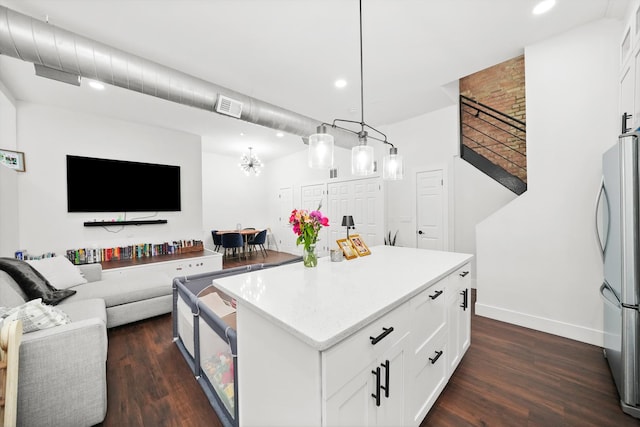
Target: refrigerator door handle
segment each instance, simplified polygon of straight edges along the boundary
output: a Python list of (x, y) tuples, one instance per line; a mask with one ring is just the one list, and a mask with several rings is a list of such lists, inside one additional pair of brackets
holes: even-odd
[(598, 225), (598, 209), (600, 205), (603, 194), (607, 210), (607, 217), (606, 232), (605, 236), (609, 236), (609, 223), (610, 211), (608, 198), (604, 184), (604, 177), (602, 177), (600, 184), (598, 193), (596, 199), (594, 217), (595, 232), (596, 238), (602, 259), (604, 259), (604, 255), (606, 251), (607, 244), (608, 238), (603, 243)]
[[(615, 292), (611, 287), (608, 282), (604, 281), (600, 288), (600, 293), (601, 297), (605, 303), (609, 304), (617, 309), (621, 309), (622, 306), (618, 297)], [(613, 300), (606, 295), (604, 291), (608, 291), (612, 295), (615, 300)]]

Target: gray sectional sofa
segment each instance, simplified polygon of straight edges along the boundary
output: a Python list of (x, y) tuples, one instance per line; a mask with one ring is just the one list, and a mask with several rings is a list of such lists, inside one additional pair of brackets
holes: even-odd
[[(89, 282), (70, 287), (77, 293), (65, 299), (56, 306), (70, 317), (71, 323), (24, 334), (20, 348), (18, 406), (18, 425), (31, 427), (44, 426), (91, 426), (103, 421), (107, 408), (106, 370), (107, 348), (107, 328), (171, 312), (172, 306), (172, 279), (161, 273), (149, 273), (103, 280), (100, 263), (78, 266)], [(28, 298), (15, 281), (6, 273), (0, 270), (0, 307), (14, 307), (24, 304)]]

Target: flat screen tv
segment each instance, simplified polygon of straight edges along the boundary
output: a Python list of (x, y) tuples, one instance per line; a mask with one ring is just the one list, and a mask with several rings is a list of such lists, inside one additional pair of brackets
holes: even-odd
[(181, 211), (180, 172), (180, 166), (155, 164), (67, 155), (67, 190), (68, 212), (134, 212)]

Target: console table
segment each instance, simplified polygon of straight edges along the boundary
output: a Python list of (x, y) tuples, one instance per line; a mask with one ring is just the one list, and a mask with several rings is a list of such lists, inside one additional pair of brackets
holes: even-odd
[(170, 254), (124, 260), (114, 260), (107, 262), (102, 262), (103, 276), (106, 277), (135, 273), (142, 273), (154, 271), (165, 272), (170, 279), (177, 276), (184, 276), (220, 270), (222, 269), (222, 254), (206, 249), (205, 250), (175, 254)]

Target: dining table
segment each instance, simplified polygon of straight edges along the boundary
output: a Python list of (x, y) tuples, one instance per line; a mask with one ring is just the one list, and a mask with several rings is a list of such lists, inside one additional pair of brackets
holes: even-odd
[(217, 230), (217, 234), (238, 233), (242, 235), (244, 242), (244, 246), (243, 250), (246, 257), (248, 253), (248, 242), (250, 237), (256, 235), (264, 230), (261, 229), (241, 229), (239, 230)]

